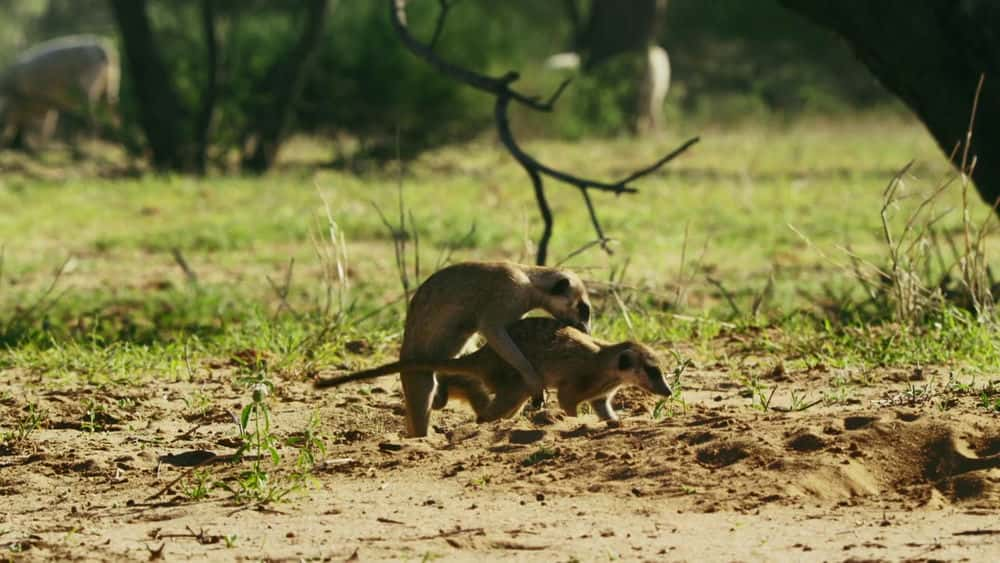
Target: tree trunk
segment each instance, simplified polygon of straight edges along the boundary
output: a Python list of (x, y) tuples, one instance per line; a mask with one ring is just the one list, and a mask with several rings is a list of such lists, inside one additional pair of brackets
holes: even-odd
[(130, 74), (130, 80), (138, 100), (139, 120), (151, 149), (154, 167), (161, 170), (179, 170), (187, 167), (182, 123), (187, 123), (184, 109), (170, 80), (170, 75), (154, 40), (147, 12), (146, 0), (111, 0), (111, 6), (121, 36)]
[(783, 5), (841, 36), (885, 87), (904, 101), (922, 121), (945, 153), (949, 155), (957, 143), (964, 141), (979, 75), (986, 74), (969, 154), (978, 156), (973, 178), (981, 197), (991, 205), (1000, 197), (1000, 51), (1000, 3), (990, 0), (938, 1), (887, 0), (852, 2), (837, 0), (780, 0)]
[[(662, 29), (667, 7), (667, 0), (632, 0), (625, 2), (614, 0), (592, 0), (586, 24), (575, 39), (576, 48), (583, 52), (583, 70), (588, 70), (619, 54), (630, 53), (642, 61), (634, 80), (637, 85), (633, 107), (629, 108), (632, 133), (642, 135), (659, 132), (662, 126), (663, 101), (669, 87), (670, 75), (669, 60), (665, 50), (655, 44)], [(575, 10), (575, 5), (572, 1), (567, 4), (567, 12), (574, 21), (574, 27), (578, 27), (579, 15)]]
[(252, 124), (253, 130), (246, 136), (252, 141), (250, 149), (241, 162), (243, 169), (256, 173), (262, 173), (272, 165), (305, 84), (305, 80), (316, 54), (329, 8), (329, 0), (308, 0), (304, 29), (298, 41), (287, 54), (279, 58), (256, 87), (254, 92), (271, 94), (250, 113), (257, 121)]
[(626, 52), (645, 52), (646, 47), (655, 40), (655, 34), (659, 28), (657, 22), (658, 11), (665, 9), (666, 0), (630, 0), (626, 2), (619, 0), (592, 0), (587, 21), (581, 34), (577, 39), (578, 47), (584, 54), (584, 70), (589, 69), (618, 54)]
[(209, 146), (211, 127), (217, 99), (219, 66), (218, 61), (219, 46), (216, 29), (216, 13), (215, 0), (201, 0), (201, 21), (206, 51), (206, 80), (203, 91), (197, 121), (195, 125), (197, 140), (195, 151), (195, 166), (199, 174), (204, 175), (207, 171), (207, 154)]

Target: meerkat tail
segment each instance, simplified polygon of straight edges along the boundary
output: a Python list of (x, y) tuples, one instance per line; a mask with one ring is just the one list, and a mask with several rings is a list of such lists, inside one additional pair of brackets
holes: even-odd
[(314, 387), (319, 388), (336, 387), (350, 382), (371, 379), (399, 372), (401, 362), (394, 362), (366, 370), (360, 371), (345, 375), (329, 378), (322, 378), (314, 381)]
[(321, 388), (336, 387), (351, 382), (372, 379), (391, 374), (408, 371), (442, 372), (457, 375), (476, 375), (480, 373), (474, 365), (470, 365), (461, 358), (438, 361), (427, 361), (411, 360), (399, 361), (337, 377), (317, 379), (314, 383), (314, 388)]

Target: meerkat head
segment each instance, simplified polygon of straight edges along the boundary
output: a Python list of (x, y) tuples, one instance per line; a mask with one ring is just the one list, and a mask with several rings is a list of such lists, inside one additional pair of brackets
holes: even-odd
[(543, 275), (533, 277), (532, 281), (541, 296), (540, 306), (556, 318), (567, 323), (584, 332), (589, 334), (591, 326), (591, 307), (586, 287), (577, 275), (568, 271), (551, 269), (544, 271)]
[(630, 342), (625, 342), (615, 347), (614, 368), (623, 383), (635, 385), (654, 394), (664, 396), (670, 396), (672, 392), (659, 366), (659, 360), (656, 354), (648, 347), (638, 343)]

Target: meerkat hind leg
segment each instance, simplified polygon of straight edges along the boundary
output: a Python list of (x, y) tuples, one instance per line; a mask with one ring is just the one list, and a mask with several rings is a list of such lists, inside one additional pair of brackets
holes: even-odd
[(477, 421), (481, 423), (495, 421), (504, 418), (508, 418), (516, 414), (528, 399), (529, 395), (520, 390), (502, 389), (498, 389), (492, 401), (488, 406), (483, 413), (479, 414)]
[(565, 387), (561, 387), (558, 391), (558, 401), (560, 406), (568, 416), (577, 417), (578, 413), (577, 407), (581, 401), (575, 392)]
[[(460, 381), (459, 385), (463, 387), (475, 386), (475, 384), (460, 376), (445, 375), (437, 377), (437, 386), (432, 401), (432, 410), (443, 410), (447, 405), (451, 395), (449, 387), (452, 383)], [(479, 403), (482, 398), (480, 395), (486, 391), (481, 388), (475, 392), (468, 389), (460, 389), (459, 392), (465, 395), (469, 402), (478, 415), (480, 411), (476, 405), (482, 404), (485, 409), (485, 403)], [(480, 347), (479, 339), (474, 336), (467, 339), (456, 355), (460, 357), (473, 353)], [(488, 394), (484, 400), (488, 403), (489, 399)], [(474, 398), (469, 396), (470, 392), (474, 394)]]
[[(439, 410), (444, 407), (449, 397), (460, 397), (466, 401), (478, 417), (484, 413), (492, 402), (488, 389), (481, 381), (473, 377), (449, 375), (439, 375), (438, 380), (438, 387), (433, 405), (434, 409)], [(444, 389), (444, 403), (438, 403)]]
[(602, 397), (588, 401), (591, 407), (600, 420), (605, 421), (617, 421), (618, 417), (611, 404), (611, 396)]

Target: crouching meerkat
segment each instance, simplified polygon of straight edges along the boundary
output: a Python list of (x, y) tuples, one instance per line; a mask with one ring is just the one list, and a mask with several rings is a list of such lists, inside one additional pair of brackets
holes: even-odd
[[(576, 416), (581, 403), (588, 402), (601, 420), (615, 422), (618, 418), (611, 404), (616, 392), (623, 386), (634, 385), (656, 395), (671, 396), (671, 390), (665, 379), (656, 354), (647, 346), (629, 341), (614, 344), (601, 341), (555, 319), (543, 318), (525, 318), (509, 326), (509, 334), (520, 350), (540, 373), (547, 388), (557, 390), (559, 406), (570, 416)], [(441, 381), (448, 386), (450, 397), (466, 400), (476, 413), (478, 422), (487, 422), (515, 415), (535, 391), (526, 384), (520, 374), (487, 344), (473, 353), (462, 357), (433, 360), (404, 360), (343, 376), (315, 381), (316, 387), (330, 387), (409, 370), (421, 372), (439, 372)]]
[[(408, 307), (400, 356), (400, 362), (412, 362), (412, 366), (400, 370), (405, 403), (407, 434), (412, 437), (427, 436), (430, 412), (437, 384), (432, 369), (420, 366), (419, 362), (454, 358), (477, 331), (485, 338), (488, 347), (502, 360), (513, 367), (522, 384), (536, 394), (542, 393), (543, 383), (535, 368), (508, 333), (507, 326), (534, 309), (543, 309), (556, 318), (589, 333), (591, 308), (586, 288), (580, 278), (571, 272), (549, 267), (523, 265), (507, 262), (464, 262), (449, 266), (432, 274), (416, 291)], [(447, 396), (449, 381), (440, 390), (442, 396)]]

